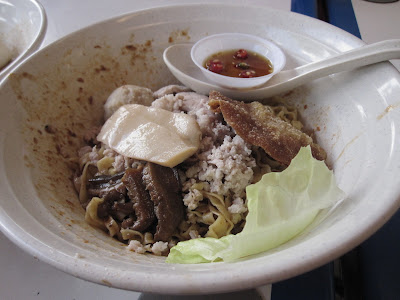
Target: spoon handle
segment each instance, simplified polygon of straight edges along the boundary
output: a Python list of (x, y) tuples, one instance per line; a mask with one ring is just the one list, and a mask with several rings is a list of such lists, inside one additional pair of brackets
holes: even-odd
[(291, 70), (282, 71), (273, 77), (267, 85), (275, 90), (275, 93), (282, 89), (282, 91), (289, 89), (294, 88), (312, 80), (340, 72), (352, 70), (356, 68), (387, 60), (400, 58), (400, 42), (399, 38), (394, 40), (388, 40), (371, 44), (342, 53), (323, 60), (304, 65)]

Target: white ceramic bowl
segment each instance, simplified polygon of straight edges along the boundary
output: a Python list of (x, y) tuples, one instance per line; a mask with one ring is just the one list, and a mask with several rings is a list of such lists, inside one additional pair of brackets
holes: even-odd
[[(196, 65), (208, 79), (223, 87), (238, 89), (247, 89), (259, 86), (265, 83), (276, 74), (282, 70), (286, 62), (286, 58), (282, 50), (272, 42), (254, 35), (239, 33), (222, 33), (205, 37), (194, 44), (191, 50), (191, 58)], [(271, 63), (273, 67), (273, 72), (268, 75), (250, 78), (237, 78), (225, 76), (208, 70), (204, 67), (205, 60), (211, 55), (216, 53), (234, 49), (245, 49), (256, 53), (268, 59)]]
[(41, 4), (34, 0), (5, 0), (0, 2), (0, 38), (2, 42), (7, 48), (12, 55), (12, 61), (0, 69), (0, 80), (7, 74), (25, 58), (38, 49), (44, 37), (46, 31), (47, 23), (45, 12)]
[(163, 258), (129, 252), (123, 244), (87, 224), (71, 180), (73, 173), (69, 165), (69, 159), (75, 156), (85, 130), (102, 123), (103, 103), (114, 89), (124, 83), (146, 86), (154, 90), (176, 81), (163, 62), (162, 53), (172, 43), (194, 42), (207, 35), (230, 31), (254, 34), (272, 40), (285, 51), (288, 69), (364, 45), (361, 40), (326, 23), (297, 14), (249, 6), (245, 9), (240, 5), (207, 5), (201, 4), (166, 7), (148, 10), (122, 16), (85, 28), (43, 48), (21, 64), (0, 84), (0, 228), (8, 238), (39, 259), (75, 276), (110, 286), (139, 291), (174, 294), (207, 294), (245, 289), (279, 281), (313, 269), (338, 257), (368, 238), (392, 216), (399, 206), (400, 182), (400, 140), (400, 73), (389, 63), (382, 63), (316, 80), (283, 96), (289, 104), (296, 105), (307, 127), (314, 130), (318, 141), (328, 152), (328, 162), (333, 168), (339, 187), (347, 194), (347, 198), (334, 208), (319, 215), (313, 224), (297, 237), (275, 249), (234, 262), (193, 265), (167, 265)]

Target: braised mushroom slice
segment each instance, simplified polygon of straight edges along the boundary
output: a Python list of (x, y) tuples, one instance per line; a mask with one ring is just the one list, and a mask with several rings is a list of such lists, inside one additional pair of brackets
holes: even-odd
[(88, 180), (87, 188), (88, 198), (97, 197), (105, 199), (98, 207), (98, 214), (99, 218), (105, 218), (110, 215), (111, 210), (112, 206), (115, 201), (120, 201), (125, 199), (126, 189), (124, 185), (121, 180), (124, 172), (113, 175), (100, 175), (95, 177)]
[(175, 169), (166, 167), (148, 162), (144, 168), (143, 173), (143, 179), (154, 203), (155, 208), (155, 212), (158, 222), (154, 239), (157, 241), (168, 241), (172, 234), (183, 219), (184, 210), (182, 198), (180, 192), (181, 188), (178, 174)]
[[(98, 205), (97, 213), (99, 218), (103, 219), (106, 218), (111, 215), (119, 219), (123, 218), (124, 216), (119, 217), (120, 213), (114, 209), (115, 202), (116, 203), (118, 203), (125, 200), (125, 194), (121, 193), (115, 189), (110, 189), (110, 190), (99, 195), (100, 198), (103, 198), (104, 201)], [(122, 187), (125, 189), (125, 188), (121, 182)]]
[(149, 194), (146, 190), (145, 185), (143, 181), (143, 174), (142, 172), (143, 168), (133, 169), (135, 168), (130, 168), (125, 171), (125, 175), (123, 176), (122, 181), (126, 187), (128, 192), (128, 196), (133, 204), (133, 208), (136, 216), (136, 220), (128, 223), (126, 221), (124, 224), (125, 226), (129, 226), (130, 229), (135, 230), (142, 232), (148, 228), (155, 220), (154, 205), (151, 199)]
[(257, 102), (246, 103), (233, 100), (216, 91), (212, 91), (209, 95), (209, 105), (214, 112), (222, 113), (225, 120), (236, 132), (244, 140), (249, 143), (263, 148), (267, 154), (277, 161), (286, 165), (289, 165), (291, 161), (297, 154), (301, 147), (310, 145), (314, 157), (319, 160), (326, 160), (326, 153), (319, 145), (314, 143), (311, 137), (296, 128), (289, 123), (277, 117), (269, 107)]
[(125, 194), (125, 188), (121, 180), (124, 174), (123, 172), (112, 175), (100, 175), (95, 177), (88, 180), (87, 191), (88, 189), (88, 195), (90, 198), (95, 196), (102, 198), (110, 193), (114, 193), (115, 197), (118, 198), (118, 194)]

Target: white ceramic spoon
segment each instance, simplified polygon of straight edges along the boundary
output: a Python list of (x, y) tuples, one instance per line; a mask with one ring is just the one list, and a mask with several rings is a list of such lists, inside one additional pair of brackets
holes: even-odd
[(400, 40), (387, 40), (357, 48), (331, 57), (326, 59), (308, 64), (289, 70), (284, 70), (277, 74), (264, 85), (253, 89), (230, 89), (219, 86), (211, 82), (204, 76), (199, 68), (193, 63), (190, 55), (190, 51), (193, 44), (179, 44), (173, 45), (164, 50), (163, 57), (164, 61), (172, 73), (181, 83), (190, 88), (195, 92), (208, 95), (211, 90), (217, 90), (229, 97), (240, 100), (253, 100), (264, 99), (284, 92), (316, 79), (340, 72), (352, 70), (356, 68), (392, 59), (396, 59), (400, 58)]

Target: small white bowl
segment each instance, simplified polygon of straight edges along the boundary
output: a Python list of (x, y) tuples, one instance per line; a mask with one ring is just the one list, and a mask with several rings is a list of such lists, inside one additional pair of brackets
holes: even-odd
[(0, 81), (8, 74), (21, 62), (27, 57), (39, 48), (44, 38), (47, 27), (47, 20), (44, 8), (40, 3), (35, 0), (5, 0), (0, 2), (0, 38), (2, 45), (4, 45), (3, 53), (10, 57), (11, 61), (0, 68)]
[[(223, 33), (209, 36), (202, 39), (195, 43), (191, 50), (191, 57), (196, 66), (200, 68), (204, 75), (210, 80), (223, 87), (238, 89), (245, 89), (257, 87), (264, 84), (276, 74), (282, 70), (286, 62), (286, 58), (282, 50), (276, 45), (269, 41), (253, 35), (237, 33)], [(213, 54), (219, 52), (234, 49), (245, 49), (249, 51), (257, 53), (267, 58), (271, 63), (273, 67), (273, 72), (267, 75), (263, 76), (248, 78), (236, 78), (223, 75), (207, 70), (204, 66), (205, 60)]]

